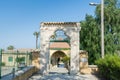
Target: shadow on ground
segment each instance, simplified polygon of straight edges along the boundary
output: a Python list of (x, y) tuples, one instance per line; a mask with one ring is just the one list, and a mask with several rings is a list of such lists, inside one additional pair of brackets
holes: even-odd
[(79, 75), (81, 74), (77, 75), (71, 75), (63, 73), (50, 73), (48, 74), (43, 76), (39, 74), (36, 74), (30, 78), (28, 79), (31, 80), (102, 80), (98, 78), (94, 75)]

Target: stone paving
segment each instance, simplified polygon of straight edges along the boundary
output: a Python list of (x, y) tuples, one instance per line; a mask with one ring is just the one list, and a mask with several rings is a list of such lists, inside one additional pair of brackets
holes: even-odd
[[(0, 80), (13, 80), (14, 77), (20, 75), (28, 70), (34, 66), (29, 66), (27, 67), (23, 68), (25, 69), (15, 71), (15, 73), (12, 73), (12, 72), (8, 74), (6, 72), (6, 75), (2, 76), (2, 78)], [(16, 69), (17, 69), (17, 68), (16, 67)]]
[(94, 75), (83, 75), (79, 74), (75, 75), (69, 75), (67, 69), (63, 68), (55, 68), (57, 69), (53, 68), (55, 69), (50, 70), (49, 74), (47, 74), (43, 76), (39, 74), (36, 74), (29, 78), (28, 80), (101, 80), (99, 78)]
[(12, 74), (13, 68), (15, 68), (16, 71), (18, 69), (16, 67), (2, 67), (2, 69), (1, 73), (2, 77), (1, 80), (12, 80), (13, 76), (13, 72)]
[(4, 77), (3, 75), (1, 80), (13, 80), (12, 77), (13, 79), (13, 74), (9, 74), (5, 76)]
[(13, 71), (13, 68), (15, 68), (16, 71), (18, 69), (16, 67), (2, 67), (1, 72), (2, 77), (3, 76), (9, 74)]
[(33, 76), (30, 78), (28, 79), (31, 80), (101, 80), (96, 77), (97, 76), (91, 75), (71, 75), (65, 74), (61, 74), (55, 73), (57, 74), (50, 74), (42, 76), (39, 74), (37, 74)]

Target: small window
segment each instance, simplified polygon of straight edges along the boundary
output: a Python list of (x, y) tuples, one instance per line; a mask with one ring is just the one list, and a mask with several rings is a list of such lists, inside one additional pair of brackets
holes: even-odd
[(13, 57), (8, 57), (8, 61), (10, 62), (13, 62)]
[(84, 57), (80, 59), (82, 63), (83, 62), (88, 62), (88, 59), (85, 57)]

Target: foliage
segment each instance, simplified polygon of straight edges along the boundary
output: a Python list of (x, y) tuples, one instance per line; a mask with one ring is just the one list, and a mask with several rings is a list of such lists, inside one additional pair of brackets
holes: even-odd
[(70, 57), (66, 56), (65, 57), (64, 56), (62, 60), (64, 63), (68, 63), (70, 61)]
[(96, 63), (98, 66), (100, 74), (105, 78), (107, 79), (105, 80), (116, 80), (120, 79), (119, 73), (120, 71), (120, 57), (117, 55), (112, 55), (108, 54), (110, 55), (106, 55), (104, 59), (98, 59), (96, 62)]
[(100, 56), (100, 29), (96, 21), (92, 16), (88, 15), (86, 15), (85, 21), (82, 21), (81, 24), (81, 28), (82, 26), (80, 34), (81, 44), (80, 46), (82, 50), (86, 50), (89, 54), (88, 53), (89, 57), (88, 60), (90, 64), (93, 64), (94, 62), (94, 60), (98, 59)]
[(35, 32), (32, 34), (38, 38), (40, 33), (39, 32)]
[[(96, 8), (95, 15), (94, 17), (90, 15), (86, 15), (86, 16), (85, 20), (81, 22), (81, 26), (80, 39), (81, 39), (80, 42), (81, 42), (80, 47), (82, 49), (88, 51), (89, 58), (88, 59), (88, 60), (90, 64), (94, 64), (94, 61), (100, 58), (101, 50), (101, 24), (100, 26), (101, 22), (101, 7), (99, 4)], [(104, 36), (105, 54), (112, 54), (118, 51), (119, 49), (120, 51), (120, 6), (118, 4), (119, 0), (105, 0), (104, 3), (105, 3), (104, 12), (104, 29), (105, 27)]]
[(15, 47), (11, 45), (6, 48), (9, 50), (13, 50), (14, 48)]
[(50, 48), (50, 50), (70, 50), (70, 48)]
[(59, 29), (55, 32), (54, 33), (50, 38), (50, 42), (65, 42), (70, 43), (70, 39), (69, 38), (65, 33), (63, 30), (59, 30)]
[[(118, 0), (105, 0), (104, 3), (105, 3), (104, 10), (104, 22), (105, 30), (104, 35), (105, 33), (104, 37), (105, 35), (105, 53), (115, 53), (116, 50), (120, 50), (120, 13), (119, 15), (120, 11), (120, 6), (118, 4), (120, 1)], [(101, 5), (97, 6), (96, 11), (96, 19), (99, 24), (100, 24), (100, 17), (101, 13), (100, 15), (101, 9), (100, 11), (100, 6)]]
[(29, 59), (32, 60), (32, 53), (29, 53)]
[(2, 51), (5, 51), (3, 48)]
[(65, 42), (70, 43), (70, 40), (66, 40), (64, 39), (62, 40), (50, 40), (50, 42)]
[(21, 63), (25, 61), (25, 57), (17, 57), (16, 60), (16, 62), (20, 64)]
[(38, 43), (38, 37), (39, 39), (40, 32), (34, 32), (33, 34), (36, 38), (36, 48), (38, 48), (38, 45), (37, 47)]
[(1, 66), (5, 66), (5, 62), (3, 62), (2, 61)]

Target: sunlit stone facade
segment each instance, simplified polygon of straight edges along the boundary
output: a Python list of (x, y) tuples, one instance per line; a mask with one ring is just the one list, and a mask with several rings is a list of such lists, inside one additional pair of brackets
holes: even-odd
[(57, 30), (63, 30), (70, 39), (70, 74), (77, 74), (79, 71), (79, 43), (80, 45), (79, 40), (81, 39), (79, 39), (80, 23), (78, 22), (42, 22), (40, 25), (40, 50), (41, 48), (40, 53), (40, 73), (44, 74), (45, 73), (49, 72), (50, 67), (49, 69), (50, 63), (49, 64), (50, 60), (49, 62), (50, 59), (50, 38), (54, 33)]

